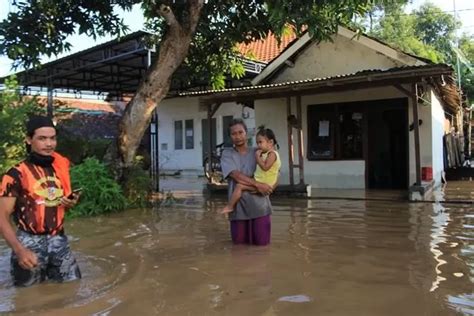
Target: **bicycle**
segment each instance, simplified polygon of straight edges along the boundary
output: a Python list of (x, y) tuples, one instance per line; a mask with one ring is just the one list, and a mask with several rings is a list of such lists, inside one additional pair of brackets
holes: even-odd
[(211, 159), (209, 159), (209, 156), (206, 156), (203, 163), (204, 174), (207, 179), (209, 183), (219, 184), (224, 182), (224, 178), (222, 173), (221, 164), (221, 156), (224, 149), (224, 144), (226, 143), (222, 143), (215, 146), (215, 149), (211, 153)]

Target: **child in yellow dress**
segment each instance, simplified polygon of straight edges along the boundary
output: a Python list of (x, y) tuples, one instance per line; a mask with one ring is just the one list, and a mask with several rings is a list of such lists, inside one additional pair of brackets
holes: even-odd
[[(278, 153), (275, 149), (277, 143), (274, 132), (270, 129), (260, 128), (256, 136), (258, 149), (255, 151), (256, 165), (254, 176), (255, 181), (267, 184), (273, 187), (277, 182), (281, 165), (281, 161)], [(241, 197), (243, 191), (249, 191), (252, 193), (258, 193), (254, 187), (238, 184), (237, 185), (231, 196), (229, 202), (220, 213), (225, 214), (232, 212), (235, 206)]]

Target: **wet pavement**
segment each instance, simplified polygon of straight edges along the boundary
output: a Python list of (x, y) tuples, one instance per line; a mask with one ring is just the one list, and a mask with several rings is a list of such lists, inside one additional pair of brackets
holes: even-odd
[[(0, 313), (49, 315), (218, 315), (474, 315), (474, 214), (471, 204), (455, 203), (412, 203), (388, 199), (315, 199), (311, 200), (273, 197), (272, 242), (268, 247), (233, 246), (230, 241), (227, 219), (217, 213), (225, 204), (225, 196), (204, 198), (199, 180), (182, 182), (179, 190), (174, 190), (175, 201), (169, 205), (141, 210), (131, 210), (111, 216), (71, 220), (67, 225), (67, 232), (83, 273), (82, 281), (65, 284), (44, 284), (27, 288), (12, 288), (9, 272), (8, 247), (0, 241)], [(459, 190), (454, 185), (446, 192), (467, 198), (469, 185), (458, 184)], [(164, 191), (173, 190), (173, 179), (168, 183), (161, 181)]]

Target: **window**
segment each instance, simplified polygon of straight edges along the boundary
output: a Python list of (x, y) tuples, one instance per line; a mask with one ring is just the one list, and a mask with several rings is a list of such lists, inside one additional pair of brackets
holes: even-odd
[(194, 133), (193, 120), (185, 120), (185, 148), (188, 149), (193, 149), (194, 147)]
[(181, 121), (176, 121), (174, 122), (175, 140), (175, 150), (182, 149), (183, 149), (183, 122)]
[(335, 151), (334, 146), (334, 129), (335, 117), (334, 107), (328, 106), (312, 106), (308, 108), (308, 117), (309, 135), (308, 139), (309, 143), (308, 148), (308, 159), (312, 160), (323, 159), (330, 159), (334, 158)]
[(174, 124), (175, 141), (175, 145), (174, 149), (179, 150), (184, 148), (187, 149), (194, 149), (194, 122), (191, 118), (190, 120), (179, 121), (175, 121)]
[(314, 105), (308, 107), (308, 150), (307, 154), (308, 160), (348, 159), (363, 159), (363, 125), (365, 109), (362, 106), (330, 104), (332, 105)]
[(363, 113), (355, 111), (348, 110), (339, 113), (340, 147), (341, 159), (355, 159), (363, 157), (362, 135), (362, 127)]

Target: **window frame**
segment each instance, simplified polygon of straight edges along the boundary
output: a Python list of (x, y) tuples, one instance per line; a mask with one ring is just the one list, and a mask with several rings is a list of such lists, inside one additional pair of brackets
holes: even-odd
[[(186, 119), (188, 120), (184, 120), (184, 149), (188, 150), (193, 149), (194, 149), (194, 144), (195, 140), (194, 135), (195, 135), (194, 130), (194, 119)], [(193, 135), (189, 136), (187, 134), (189, 129), (191, 130), (192, 134)], [(186, 124), (190, 122), (192, 127), (188, 128), (188, 124)], [(192, 140), (188, 143), (188, 137), (192, 138), (190, 139)], [(188, 145), (189, 144), (190, 144), (189, 148)]]
[[(308, 139), (306, 149), (306, 159), (309, 161), (347, 161), (356, 160), (358, 161), (366, 159), (367, 133), (367, 106), (362, 102), (349, 102), (347, 103), (313, 104), (307, 106), (307, 131)], [(362, 113), (361, 130), (361, 147), (361, 156), (356, 158), (343, 158), (342, 141), (342, 130), (339, 116), (349, 112), (353, 112)], [(330, 156), (326, 157), (317, 157), (311, 154), (311, 150), (313, 147), (315, 129), (319, 129), (319, 125), (312, 122), (319, 121), (326, 119), (324, 118), (328, 118), (330, 123), (330, 145), (332, 152)], [(319, 120), (318, 117), (322, 118)]]
[[(183, 150), (184, 148), (184, 144), (183, 139), (184, 131), (183, 120), (174, 120), (173, 129), (174, 127), (174, 150)], [(178, 132), (177, 127), (178, 123), (181, 127), (180, 129), (180, 133), (179, 138), (177, 134)], [(179, 141), (180, 146), (178, 146), (178, 141), (176, 140), (180, 140)]]

